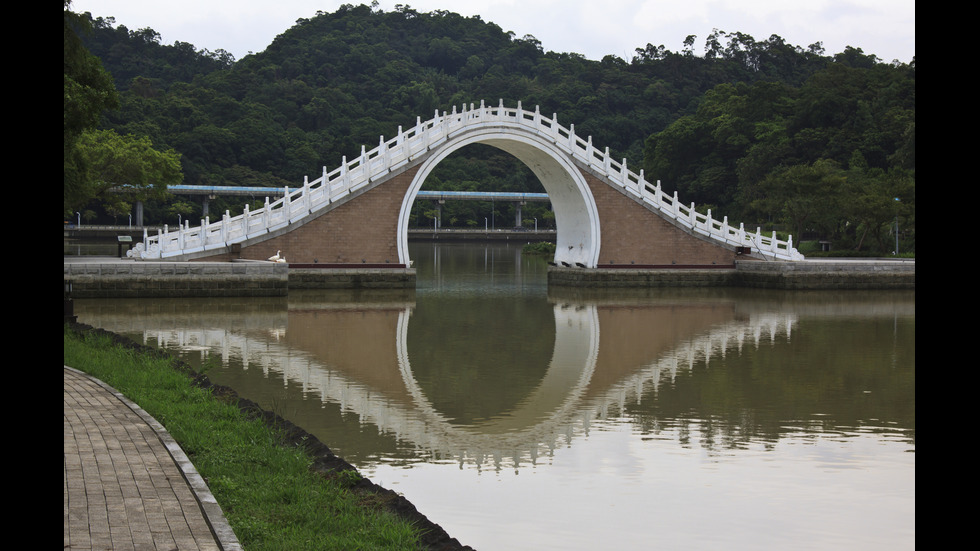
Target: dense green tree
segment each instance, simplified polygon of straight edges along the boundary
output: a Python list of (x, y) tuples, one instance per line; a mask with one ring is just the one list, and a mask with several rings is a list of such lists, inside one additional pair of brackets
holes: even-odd
[(87, 183), (86, 197), (99, 201), (109, 214), (117, 216), (129, 213), (133, 201), (144, 201), (151, 198), (160, 199), (164, 197), (168, 186), (181, 184), (182, 176), (178, 153), (172, 150), (156, 151), (147, 137), (122, 136), (111, 130), (95, 130), (83, 133), (78, 142), (79, 154), (88, 169), (84, 179)]
[[(914, 220), (914, 67), (883, 65), (857, 51), (849, 50), (838, 62), (829, 63), (796, 88), (782, 82), (720, 84), (702, 96), (695, 113), (683, 116), (646, 140), (645, 171), (665, 180), (665, 189), (677, 189), (684, 200), (713, 205), (746, 222), (787, 223), (795, 231), (844, 241), (860, 249), (865, 246), (870, 235), (879, 251), (890, 250), (880, 237), (888, 219), (896, 217), (895, 197), (904, 197), (898, 210)], [(847, 166), (846, 185), (829, 185), (838, 178), (831, 166)], [(836, 218), (827, 216), (821, 205), (837, 205)]]
[(835, 228), (838, 216), (843, 205), (842, 193), (846, 180), (844, 172), (836, 162), (825, 159), (821, 159), (810, 165), (803, 164), (780, 168), (770, 173), (762, 184), (766, 191), (766, 195), (754, 201), (753, 206), (792, 228), (793, 234), (799, 237), (814, 232), (820, 235), (828, 235)]
[(78, 143), (83, 133), (98, 126), (102, 110), (118, 105), (117, 94), (110, 75), (106, 72), (98, 58), (92, 55), (84, 46), (76, 31), (88, 29), (88, 20), (69, 11), (71, 0), (65, 0), (64, 6), (64, 209), (66, 216), (77, 207), (81, 208), (87, 196), (86, 167), (84, 157), (79, 153)]
[(860, 152), (854, 151), (846, 176), (846, 181), (842, 194), (842, 206), (856, 234), (855, 250), (862, 250), (869, 235), (876, 243), (878, 250), (886, 251), (894, 248), (892, 243), (887, 242), (886, 236), (893, 233), (893, 222), (900, 217), (905, 217), (914, 212), (914, 178), (911, 172), (902, 168), (885, 169), (869, 167)]
[(645, 147), (645, 171), (663, 180), (665, 189), (678, 191), (684, 200), (717, 205), (727, 209), (733, 206), (740, 187), (739, 174), (749, 177), (763, 176), (783, 159), (771, 157), (773, 153), (787, 154), (786, 145), (777, 124), (788, 114), (792, 91), (784, 84), (760, 81), (753, 84), (739, 83), (718, 85), (705, 94), (695, 113), (680, 118), (663, 131), (648, 137)]

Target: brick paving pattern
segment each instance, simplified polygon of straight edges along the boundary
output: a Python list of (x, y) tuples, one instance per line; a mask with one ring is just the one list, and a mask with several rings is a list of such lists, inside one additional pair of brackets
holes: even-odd
[[(110, 388), (80, 372), (66, 367), (64, 373), (64, 548), (74, 550), (228, 550), (240, 548), (221, 516), (215, 520), (215, 504), (205, 486), (205, 498), (200, 502), (200, 483), (197, 488), (187, 480), (200, 475), (185, 478), (188, 468), (181, 451), (176, 458), (172, 452), (176, 446), (151, 417)], [(216, 537), (215, 532), (221, 534), (224, 544)]]

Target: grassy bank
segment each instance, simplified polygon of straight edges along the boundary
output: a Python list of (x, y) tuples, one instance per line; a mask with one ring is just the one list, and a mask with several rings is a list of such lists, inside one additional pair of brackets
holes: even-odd
[(353, 490), (361, 482), (355, 470), (324, 474), (313, 469), (314, 457), (303, 447), (288, 443), (282, 432), (257, 419), (250, 418), (233, 401), (216, 397), (213, 392), (198, 385), (166, 354), (152, 354), (116, 343), (107, 335), (88, 332), (79, 335), (66, 325), (64, 340), (64, 363), (94, 376), (112, 386), (140, 406), (161, 423), (178, 443), (208, 484), (244, 548), (249, 551), (304, 549), (420, 549), (420, 532), (410, 522), (382, 509), (377, 496)]

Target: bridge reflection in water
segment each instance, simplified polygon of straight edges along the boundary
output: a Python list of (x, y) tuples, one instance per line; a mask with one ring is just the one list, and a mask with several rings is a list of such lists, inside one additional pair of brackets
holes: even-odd
[[(586, 292), (547, 290), (543, 270), (507, 246), (453, 248), (442, 244), (412, 254), (420, 259), (418, 289), (393, 292), (354, 291), (290, 293), (289, 297), (252, 300), (78, 300), (75, 308), (80, 321), (176, 351), (192, 364), (206, 366), (209, 377), (304, 427), (377, 482), (401, 492), (452, 535), (475, 548), (632, 546), (645, 541), (652, 522), (661, 541), (688, 544), (702, 538), (717, 542), (734, 523), (756, 535), (767, 530), (758, 519), (778, 520), (786, 534), (771, 543), (790, 548), (815, 522), (827, 529), (829, 542), (852, 536), (869, 548), (914, 548), (914, 387), (914, 293), (803, 293), (713, 289)], [(577, 515), (604, 515), (618, 508), (644, 507), (657, 514), (640, 524), (624, 513), (592, 524)], [(799, 478), (786, 478), (800, 467), (800, 443), (815, 449), (819, 469), (807, 467)], [(590, 484), (614, 464), (616, 482), (597, 490)], [(693, 518), (713, 512), (712, 528), (682, 529)], [(458, 505), (459, 492), (487, 501), (488, 508)], [(464, 473), (486, 474), (507, 487), (487, 487)], [(836, 446), (859, 446), (867, 438), (875, 453), (844, 452)], [(758, 515), (758, 500), (792, 504)], [(537, 496), (535, 489), (553, 476), (563, 479), (546, 487), (554, 496)], [(523, 533), (500, 525), (521, 524), (533, 515), (536, 524)], [(628, 426), (626, 444), (611, 435)], [(432, 471), (445, 463), (461, 474)], [(825, 493), (849, 493), (843, 502)], [(714, 478), (727, 467), (733, 478)], [(777, 465), (779, 472), (751, 473)], [(593, 449), (612, 438), (612, 448)], [(547, 542), (531, 536), (549, 533)]]
[[(657, 388), (662, 380), (672, 380), (681, 372), (743, 348), (790, 336), (796, 316), (786, 313), (759, 313), (737, 320), (735, 305), (724, 301), (704, 304), (653, 300), (647, 303), (555, 302), (549, 305), (553, 313), (553, 327), (541, 328), (554, 334), (554, 352), (541, 379), (531, 388), (518, 390), (526, 394), (511, 409), (464, 424), (454, 421), (457, 411), (439, 411), (440, 396), (431, 397), (413, 371), (409, 342), (414, 303), (387, 302), (382, 292), (378, 302), (289, 302), (284, 310), (250, 314), (244, 324), (241, 310), (227, 300), (228, 311), (221, 312), (213, 302), (192, 313), (189, 308), (169, 319), (161, 312), (145, 317), (146, 311), (130, 316), (121, 312), (99, 314), (82, 306), (79, 310), (87, 323), (137, 337), (147, 344), (192, 354), (188, 359), (219, 356), (222, 367), (240, 366), (241, 372), (229, 368), (208, 372), (214, 381), (237, 389), (251, 399), (256, 383), (245, 380), (255, 373), (299, 389), (309, 409), (312, 398), (322, 404), (333, 404), (395, 438), (437, 456), (480, 465), (489, 457), (515, 465), (534, 461), (542, 453), (550, 453), (561, 442), (567, 444), (576, 432), (588, 428), (591, 418), (622, 414), (627, 404), (639, 402), (646, 391)], [(292, 410), (301, 406), (294, 401), (286, 401), (273, 389), (262, 391), (266, 408)], [(453, 334), (438, 338), (469, 350), (480, 346)], [(324, 441), (342, 454), (348, 444)], [(500, 336), (480, 333), (494, 341)]]

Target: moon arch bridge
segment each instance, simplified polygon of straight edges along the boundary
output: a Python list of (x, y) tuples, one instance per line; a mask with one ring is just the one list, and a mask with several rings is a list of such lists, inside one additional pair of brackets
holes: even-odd
[(243, 214), (232, 217), (227, 211), (219, 222), (204, 218), (197, 228), (186, 222), (174, 230), (165, 227), (152, 236), (145, 232), (143, 241), (129, 253), (140, 260), (263, 259), (281, 250), (291, 264), (411, 266), (408, 248), (408, 220), (411, 207), (426, 178), (436, 165), (458, 149), (474, 143), (484, 143), (509, 152), (533, 170), (548, 192), (556, 218), (557, 238), (556, 263), (591, 268), (602, 266), (638, 266), (691, 267), (732, 264), (737, 253), (774, 260), (804, 260), (791, 241), (729, 224), (727, 218), (715, 219), (710, 210), (705, 214), (662, 191), (659, 180), (654, 184), (628, 169), (626, 159), (619, 161), (575, 133), (574, 124), (567, 128), (558, 123), (557, 115), (543, 116), (537, 107), (532, 111), (504, 106), (502, 100), (498, 106), (472, 105), (436, 115), (404, 132), (400, 126), (394, 139), (381, 138), (378, 146), (350, 160), (344, 157), (339, 167), (312, 181), (307, 177), (300, 188), (286, 191), (283, 197), (251, 212), (246, 204)]

